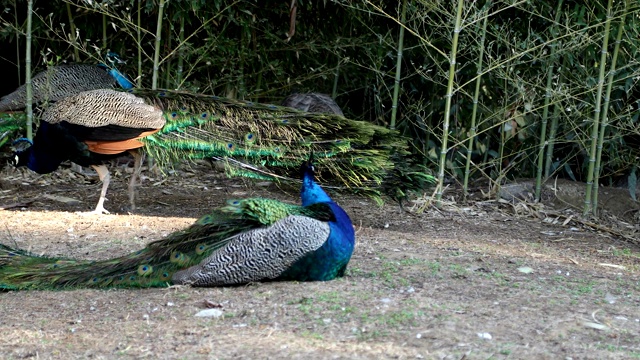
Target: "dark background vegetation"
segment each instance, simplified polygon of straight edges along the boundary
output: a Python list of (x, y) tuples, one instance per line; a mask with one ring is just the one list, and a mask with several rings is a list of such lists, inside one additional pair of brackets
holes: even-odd
[[(469, 173), (471, 179), (491, 179), (495, 184), (521, 177), (536, 177), (542, 126), (548, 128), (545, 140), (553, 144), (542, 179), (557, 175), (577, 181), (587, 181), (592, 125), (596, 109), (599, 80), (603, 80), (606, 89), (618, 28), (623, 29), (609, 103), (600, 106), (608, 108), (607, 126), (602, 147), (601, 185), (631, 184), (635, 189), (635, 174), (640, 152), (639, 100), (640, 8), (637, 1), (616, 1), (611, 4), (610, 31), (606, 32), (607, 2), (561, 1), (465, 1), (457, 50), (445, 168), (448, 182), (463, 183), (473, 108), (477, 106), (476, 126)], [(402, 7), (406, 6), (396, 128), (411, 139), (414, 156), (437, 172), (442, 140), (457, 1), (418, 0), (405, 2), (371, 1), (296, 1), (295, 32), (289, 39), (291, 1), (170, 1), (164, 3), (158, 87), (207, 93), (275, 104), (292, 91), (316, 91), (333, 95), (348, 117), (389, 126), (391, 120)], [(151, 87), (159, 1), (34, 1), (32, 65), (37, 73), (48, 65), (66, 62), (99, 63), (108, 49), (116, 52), (129, 62), (119, 68), (143, 87)], [(24, 80), (24, 58), (26, 1), (1, 1), (3, 9), (0, 33), (3, 76), (1, 95), (9, 92)], [(605, 79), (599, 78), (603, 38), (608, 37)], [(477, 105), (473, 100), (480, 58), (482, 62), (480, 90)], [(485, 39), (481, 44), (483, 19), (488, 18)], [(77, 30), (75, 35), (69, 30), (71, 17)], [(141, 42), (137, 42), (137, 29), (141, 29)]]

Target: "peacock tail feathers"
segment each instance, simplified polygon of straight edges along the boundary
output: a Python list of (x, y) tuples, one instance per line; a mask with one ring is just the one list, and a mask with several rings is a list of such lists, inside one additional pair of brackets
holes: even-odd
[(9, 113), (5, 114), (0, 114), (0, 148), (6, 144), (9, 140), (17, 137), (16, 134), (18, 134), (25, 130), (26, 120), (26, 115), (19, 113)]
[(242, 101), (212, 96), (165, 91), (133, 90), (132, 93), (163, 109), (166, 123), (160, 131), (141, 140), (147, 144), (146, 149), (160, 164), (169, 165), (184, 159), (221, 158), (234, 159), (227, 162), (227, 173), (232, 176), (245, 176), (271, 180), (279, 178), (297, 178), (298, 163), (312, 152), (318, 168), (323, 170), (316, 176), (325, 183), (333, 178), (334, 185), (350, 188), (367, 188), (379, 186), (387, 171), (393, 168), (392, 153), (405, 153), (406, 141), (394, 131), (365, 122), (352, 120), (336, 115), (303, 112), (280, 106)]
[[(291, 215), (313, 214), (325, 219), (330, 217), (329, 208), (324, 204), (317, 204), (309, 209), (273, 200), (255, 198), (235, 201), (230, 201), (228, 205), (202, 217), (187, 229), (177, 231), (162, 239), (149, 243), (145, 248), (122, 257), (106, 260), (93, 261), (46, 257), (0, 244), (0, 289), (9, 290), (44, 289), (134, 287), (159, 287), (168, 286), (176, 273), (198, 264), (236, 239), (239, 235), (274, 223)], [(234, 249), (238, 249), (242, 244), (238, 244)]]

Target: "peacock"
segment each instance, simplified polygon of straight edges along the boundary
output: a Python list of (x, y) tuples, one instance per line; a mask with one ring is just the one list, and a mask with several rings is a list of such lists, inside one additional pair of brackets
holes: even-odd
[[(128, 152), (135, 156), (134, 170), (129, 185), (129, 197), (131, 209), (135, 209), (135, 183), (140, 171), (142, 149), (153, 157), (162, 168), (174, 165), (177, 161), (212, 158), (224, 161), (228, 175), (273, 180), (295, 180), (298, 164), (310, 152), (314, 152), (317, 163), (323, 170), (317, 176), (328, 184), (375, 196), (379, 195), (379, 187), (402, 159), (407, 143), (397, 132), (365, 122), (351, 120), (337, 115), (310, 113), (280, 106), (228, 99), (215, 96), (173, 91), (134, 89), (127, 91), (99, 89), (79, 93), (56, 102), (44, 112), (32, 145), (27, 139), (16, 140), (16, 147), (25, 147), (16, 151), (13, 163), (43, 174), (55, 171), (63, 161), (69, 160), (83, 166), (93, 166), (99, 172), (103, 185), (95, 213), (107, 212), (103, 206), (109, 182), (109, 172), (104, 162)], [(415, 181), (405, 181), (400, 186), (415, 186)]]
[[(105, 57), (105, 62), (97, 65), (83, 64), (73, 64), (52, 66), (32, 77), (32, 91), (33, 103), (54, 102), (83, 91), (106, 88), (112, 88), (116, 85), (124, 89), (133, 89), (133, 84), (116, 68), (116, 64), (125, 62), (115, 52), (108, 52)], [(26, 98), (26, 87), (24, 83), (13, 92), (0, 99), (0, 112), (21, 110), (25, 108)]]
[(285, 98), (281, 103), (282, 106), (289, 107), (308, 112), (324, 113), (333, 114), (344, 116), (342, 111), (333, 98), (326, 94), (320, 93), (292, 93)]
[(172, 284), (204, 287), (229, 285), (268, 280), (326, 281), (343, 276), (354, 249), (355, 235), (352, 223), (347, 213), (335, 203), (314, 179), (314, 168), (309, 160), (302, 165), (301, 205), (294, 205), (271, 199), (255, 198), (228, 201), (227, 205), (202, 217), (187, 229), (178, 231), (162, 239), (150, 243), (143, 249), (122, 257), (99, 261), (88, 261), (40, 256), (0, 244), (0, 289), (8, 290), (131, 287), (162, 287)]

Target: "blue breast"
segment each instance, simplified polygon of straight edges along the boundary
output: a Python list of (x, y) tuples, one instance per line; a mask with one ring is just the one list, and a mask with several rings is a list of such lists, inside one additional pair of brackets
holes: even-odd
[(355, 233), (350, 219), (346, 212), (336, 204), (332, 202), (329, 204), (337, 220), (329, 223), (330, 229), (330, 235), (324, 244), (318, 249), (299, 260), (280, 276), (277, 279), (284, 280), (313, 281), (324, 281), (331, 280), (337, 277), (343, 276), (354, 249), (355, 241)]

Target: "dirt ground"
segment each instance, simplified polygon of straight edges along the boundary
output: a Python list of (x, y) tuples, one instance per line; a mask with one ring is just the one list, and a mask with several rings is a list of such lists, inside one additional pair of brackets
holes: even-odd
[[(549, 196), (543, 206), (481, 200), (467, 203), (451, 202), (443, 209), (409, 213), (391, 203), (379, 207), (369, 200), (341, 194), (333, 196), (350, 213), (357, 230), (357, 246), (345, 278), (329, 282), (302, 283), (288, 282), (251, 284), (239, 287), (5, 292), (0, 294), (0, 357), (4, 359), (48, 358), (257, 359), (261, 358), (348, 359), (640, 359), (640, 248), (637, 237), (639, 224), (632, 209), (608, 217), (619, 220), (615, 231), (578, 220), (569, 203)], [(181, 170), (168, 177), (147, 174), (138, 191), (138, 211), (132, 215), (119, 210), (127, 203), (127, 175), (121, 166), (114, 175), (105, 206), (114, 214), (98, 216), (75, 213), (94, 209), (100, 187), (99, 182), (64, 169), (45, 176), (6, 168), (0, 172), (0, 208), (0, 242), (40, 253), (94, 259), (123, 255), (175, 230), (188, 226), (195, 218), (232, 197), (266, 196), (296, 202), (296, 190), (223, 178), (216, 171)], [(196, 317), (197, 312), (212, 306), (222, 310), (221, 317)], [(616, 231), (627, 233), (627, 238), (613, 235)], [(444, 196), (451, 200), (455, 191)]]

